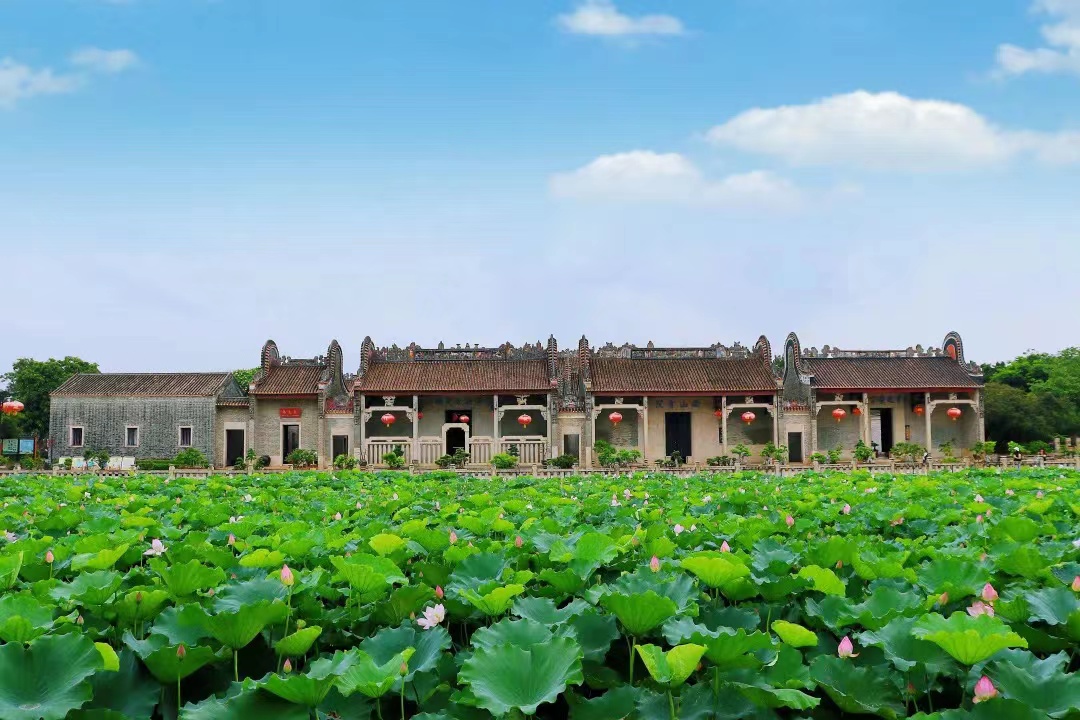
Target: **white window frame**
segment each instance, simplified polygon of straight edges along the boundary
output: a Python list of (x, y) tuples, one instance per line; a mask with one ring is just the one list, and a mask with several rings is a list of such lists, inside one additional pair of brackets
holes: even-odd
[[(74, 448), (77, 447), (81, 448), (85, 446), (85, 428), (82, 426), (69, 426), (69, 446)], [(80, 443), (76, 445), (74, 442), (74, 430), (80, 430)]]
[[(141, 431), (139, 426), (134, 426), (130, 425), (125, 427), (124, 447), (133, 448), (139, 447), (141, 440)], [(135, 430), (135, 443), (131, 444), (128, 442), (129, 438), (129, 431)]]
[[(193, 427), (189, 425), (182, 425), (178, 427), (178, 447), (183, 448), (189, 448), (194, 446)], [(189, 442), (187, 445), (183, 444), (183, 431), (186, 429), (189, 433)]]

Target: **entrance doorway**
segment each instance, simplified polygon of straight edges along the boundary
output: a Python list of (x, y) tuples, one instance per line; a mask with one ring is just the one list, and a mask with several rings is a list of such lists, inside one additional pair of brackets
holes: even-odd
[(465, 429), (458, 427), (454, 427), (446, 429), (445, 440), (445, 454), (452, 455), (458, 449), (467, 450), (466, 433)]
[(295, 450), (300, 447), (300, 426), (297, 424), (286, 424), (282, 426), (282, 461), (284, 464), (286, 458)]
[(348, 455), (349, 451), (349, 439), (347, 435), (332, 435), (332, 457), (336, 458), (341, 455)]
[(245, 431), (242, 429), (226, 429), (225, 434), (225, 447), (226, 449), (224, 461), (226, 466), (232, 466), (236, 464), (238, 459), (243, 462), (246, 450), (245, 447)]
[(688, 460), (692, 454), (691, 437), (691, 413), (685, 412), (670, 412), (665, 414), (666, 455), (670, 456), (678, 452), (684, 460)]
[(789, 461), (792, 463), (803, 463), (803, 455), (802, 432), (788, 432), (788, 442), (787, 440)]
[(893, 413), (892, 409), (871, 410), (871, 437), (872, 443), (875, 443), (879, 452), (883, 455), (888, 455), (894, 445), (893, 424)]

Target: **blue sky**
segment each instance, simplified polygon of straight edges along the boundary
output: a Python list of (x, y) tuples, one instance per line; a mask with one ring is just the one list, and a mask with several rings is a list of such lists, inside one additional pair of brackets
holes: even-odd
[(20, 356), (80, 355), (113, 370), (211, 370), (253, 365), (267, 336), (293, 356), (317, 355), (336, 336), (354, 368), (364, 334), (381, 344), (534, 341), (553, 333), (566, 347), (584, 331), (592, 342), (750, 343), (763, 332), (777, 345), (794, 328), (807, 346), (884, 347), (938, 344), (951, 328), (962, 332), (970, 359), (994, 362), (1033, 348), (1055, 350), (1077, 343), (1080, 254), (1080, 0), (812, 0), (369, 2), (213, 0), (0, 0), (0, 243), (7, 295), (28, 310), (9, 317), (0, 348), (0, 368)]

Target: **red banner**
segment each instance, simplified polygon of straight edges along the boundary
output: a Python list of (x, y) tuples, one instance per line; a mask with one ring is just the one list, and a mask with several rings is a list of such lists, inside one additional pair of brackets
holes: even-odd
[(293, 419), (301, 417), (301, 408), (280, 408), (279, 413), (281, 418), (288, 418)]

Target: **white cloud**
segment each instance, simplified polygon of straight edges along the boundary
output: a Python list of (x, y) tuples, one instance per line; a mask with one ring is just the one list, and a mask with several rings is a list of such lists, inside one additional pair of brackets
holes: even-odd
[(587, 0), (571, 13), (559, 16), (558, 21), (563, 30), (571, 33), (598, 36), (619, 37), (649, 35), (682, 35), (686, 29), (678, 18), (668, 15), (645, 15), (634, 17), (621, 13), (611, 0)]
[(79, 50), (72, 54), (71, 61), (73, 65), (90, 71), (113, 74), (129, 69), (138, 64), (138, 56), (132, 51), (127, 49), (107, 50), (94, 47), (88, 47)]
[(79, 86), (79, 78), (71, 75), (56, 74), (49, 68), (36, 69), (17, 62), (10, 58), (2, 58), (0, 62), (0, 107), (12, 107), (21, 100), (40, 95), (53, 95), (71, 92)]
[(859, 91), (823, 99), (811, 104), (751, 109), (708, 131), (708, 140), (718, 146), (775, 157), (796, 166), (837, 166), (876, 170), (897, 170), (917, 172), (955, 171), (1001, 164), (1023, 154), (1031, 154), (1043, 162), (1060, 164), (1080, 161), (1080, 134), (1005, 130), (997, 126), (966, 105), (944, 101), (914, 99), (894, 92), (874, 93)]
[(997, 69), (999, 74), (1016, 76), (1031, 73), (1067, 73), (1080, 75), (1080, 0), (1037, 0), (1031, 9), (1036, 12), (1051, 16), (1055, 22), (1042, 26), (1041, 32), (1048, 46), (1029, 49), (1010, 44), (1001, 44), (997, 51)]
[(732, 175), (716, 180), (707, 179), (690, 160), (678, 153), (660, 153), (644, 150), (602, 156), (574, 171), (553, 176), (550, 184), (552, 193), (558, 197), (635, 202), (668, 203), (724, 207), (792, 205), (798, 201), (798, 191), (790, 182), (769, 172), (759, 171)]

